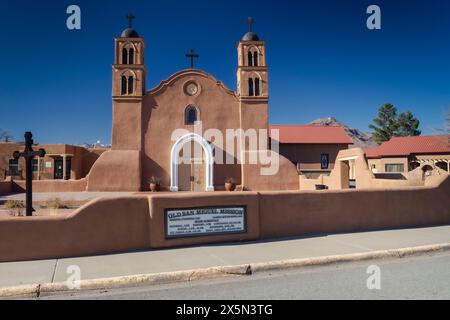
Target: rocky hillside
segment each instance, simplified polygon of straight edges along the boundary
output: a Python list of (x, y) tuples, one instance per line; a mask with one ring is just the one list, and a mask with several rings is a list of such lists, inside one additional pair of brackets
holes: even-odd
[(348, 126), (342, 123), (335, 119), (330, 117), (331, 118), (318, 119), (310, 123), (311, 125), (328, 126), (338, 125), (344, 127), (346, 131), (349, 136), (354, 142), (354, 147), (359, 147), (363, 148), (368, 147), (372, 147), (376, 146), (376, 145), (372, 138), (371, 134), (362, 131)]

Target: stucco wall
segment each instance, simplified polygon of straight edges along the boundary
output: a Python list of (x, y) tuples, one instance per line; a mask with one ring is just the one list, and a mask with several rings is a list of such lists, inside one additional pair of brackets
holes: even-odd
[(321, 171), (321, 154), (329, 154), (329, 168), (326, 170), (328, 171), (333, 169), (339, 151), (343, 150), (348, 149), (348, 145), (340, 144), (280, 144), (280, 154), (282, 155), (294, 163), (300, 163), (300, 170), (309, 171), (313, 170), (316, 171)]
[[(60, 192), (82, 192), (86, 191), (87, 182), (86, 178), (78, 180), (70, 180), (66, 181), (62, 180), (33, 180), (33, 192), (39, 193)], [(26, 189), (26, 181), (13, 181), (13, 192), (24, 192)]]
[(102, 200), (96, 200), (84, 206), (74, 213), (63, 217), (40, 217), (20, 218), (6, 217), (0, 219), (0, 261), (27, 260), (47, 258), (68, 257), (107, 253), (148, 248), (149, 244), (149, 212), (148, 201), (147, 197), (135, 198), (126, 198)]
[(119, 151), (115, 150), (104, 152), (94, 164), (87, 178), (88, 180), (86, 191), (100, 191), (104, 192), (113, 191), (141, 191), (141, 155), (140, 151)]
[[(182, 194), (159, 194), (146, 197), (125, 197), (113, 199), (96, 200), (86, 205), (70, 215), (54, 217), (42, 217), (22, 218), (8, 217), (0, 218), (0, 261), (9, 261), (66, 257), (155, 248), (165, 248), (186, 245), (273, 238), (291, 236), (301, 236), (319, 233), (346, 232), (450, 224), (450, 178), (446, 176), (436, 176), (430, 183), (431, 187), (423, 187), (388, 190), (355, 190), (312, 192), (253, 192)], [(236, 235), (190, 238), (167, 240), (164, 233), (164, 210), (172, 208), (186, 208), (231, 205), (243, 205), (247, 207), (247, 234)]]
[[(172, 133), (182, 128), (188, 132), (194, 132), (194, 125), (185, 125), (185, 109), (191, 105), (196, 107), (198, 111), (198, 120), (202, 122), (202, 131), (198, 133), (203, 136), (208, 129), (216, 129), (220, 131), (225, 139), (227, 129), (240, 129), (239, 102), (235, 94), (209, 75), (203, 72), (195, 70), (193, 71), (183, 71), (176, 74), (156, 88), (148, 92), (144, 99), (142, 112), (143, 134), (143, 158), (142, 177), (144, 182), (153, 176), (162, 178), (162, 186), (167, 190), (170, 186), (171, 149), (175, 142), (172, 138)], [(214, 166), (217, 170), (214, 175), (214, 185), (223, 187), (226, 177), (232, 177), (240, 182), (240, 165), (235, 165), (228, 172), (226, 167)], [(199, 85), (199, 94), (192, 96), (183, 93), (186, 84), (193, 81)], [(218, 145), (215, 151), (217, 157), (227, 147)], [(237, 164), (236, 158), (233, 163)]]

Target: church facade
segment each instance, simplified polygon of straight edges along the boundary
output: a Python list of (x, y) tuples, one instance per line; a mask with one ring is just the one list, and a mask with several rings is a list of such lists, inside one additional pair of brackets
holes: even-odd
[[(113, 109), (112, 150), (104, 153), (94, 165), (89, 176), (88, 190), (116, 191), (131, 190), (147, 190), (149, 178), (160, 177), (162, 190), (179, 191), (208, 191), (221, 190), (226, 180), (232, 178), (240, 186), (249, 190), (286, 189), (298, 190), (298, 173), (295, 164), (270, 149), (268, 117), (269, 85), (266, 58), (266, 44), (253, 32), (247, 32), (237, 45), (237, 91), (230, 90), (211, 75), (201, 70), (191, 69), (179, 71), (150, 91), (146, 89), (145, 81), (147, 72), (144, 61), (145, 40), (131, 27), (123, 31), (120, 37), (115, 37), (115, 59), (112, 69), (112, 105)], [(269, 174), (263, 174), (263, 167), (277, 166)], [(266, 160), (263, 164), (258, 159), (259, 154)], [(267, 164), (273, 160), (276, 164)]]

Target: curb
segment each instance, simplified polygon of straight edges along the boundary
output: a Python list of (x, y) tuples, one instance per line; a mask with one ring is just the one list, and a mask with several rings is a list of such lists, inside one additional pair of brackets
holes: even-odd
[(57, 283), (37, 284), (0, 288), (0, 298), (29, 297), (35, 298), (39, 297), (43, 294), (72, 293), (87, 290), (101, 290), (148, 285), (158, 285), (182, 282), (190, 282), (200, 280), (212, 279), (236, 275), (247, 276), (270, 271), (276, 271), (315, 266), (322, 266), (339, 263), (346, 263), (371, 260), (393, 258), (401, 258), (441, 252), (450, 251), (450, 243), (432, 245), (385, 250), (343, 255), (336, 255), (310, 258), (287, 260), (231, 266), (214, 267), (202, 269), (172, 272), (142, 275), (123, 276), (119, 277), (88, 280), (84, 280), (80, 281), (80, 290), (70, 290), (65, 282)]

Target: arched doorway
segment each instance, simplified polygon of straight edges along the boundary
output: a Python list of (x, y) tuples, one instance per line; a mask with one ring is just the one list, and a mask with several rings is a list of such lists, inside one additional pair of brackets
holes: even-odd
[[(185, 191), (214, 191), (213, 183), (214, 161), (213, 152), (211, 147), (206, 139), (195, 133), (190, 133), (183, 136), (176, 141), (171, 151), (171, 185), (170, 189), (172, 192)], [(189, 153), (190, 157), (187, 159), (188, 156), (183, 153), (187, 150), (194, 148), (194, 144), (198, 144), (201, 148), (201, 152), (197, 154), (193, 152)]]

